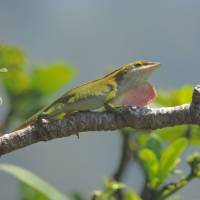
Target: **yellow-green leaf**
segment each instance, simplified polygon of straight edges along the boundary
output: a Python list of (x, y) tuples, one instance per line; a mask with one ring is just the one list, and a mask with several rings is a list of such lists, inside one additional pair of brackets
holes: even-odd
[(0, 68), (0, 72), (4, 72), (2, 73), (8, 72), (7, 68)]
[(181, 138), (179, 139), (178, 139), (174, 142), (169, 145), (162, 154), (160, 161), (158, 176), (161, 183), (170, 175), (171, 171), (175, 168), (178, 163), (179, 157), (180, 157), (182, 153), (185, 149), (188, 143), (188, 140), (185, 138)]
[(141, 199), (135, 192), (128, 190), (126, 192), (125, 190), (124, 196), (124, 200), (141, 200)]
[(158, 93), (158, 97), (156, 99), (155, 103), (156, 103), (162, 106), (173, 106), (180, 105), (186, 103), (191, 102), (193, 89), (193, 86), (189, 85), (187, 85), (179, 89), (175, 89), (170, 91), (159, 91)]
[(140, 158), (144, 161), (145, 167), (147, 168), (147, 172), (148, 174), (149, 180), (151, 180), (156, 177), (158, 172), (159, 166), (159, 162), (156, 155), (152, 150), (145, 148), (141, 150), (139, 154)]
[(26, 61), (26, 59), (23, 52), (19, 49), (13, 46), (8, 46), (0, 45), (0, 66), (2, 66), (8, 68), (10, 72), (11, 71), (13, 70), (16, 71), (21, 71)]
[(38, 91), (45, 94), (49, 94), (54, 92), (61, 88), (64, 84), (68, 83), (72, 78), (74, 76), (75, 72), (73, 68), (65, 64), (54, 64), (47, 67), (43, 67), (43, 66), (37, 68), (33, 71), (32, 80), (32, 87)]
[(25, 91), (29, 88), (29, 78), (27, 74), (25, 72), (21, 71), (16, 71), (16, 73), (6, 73), (3, 77), (3, 82), (8, 93), (16, 95), (18, 95)]

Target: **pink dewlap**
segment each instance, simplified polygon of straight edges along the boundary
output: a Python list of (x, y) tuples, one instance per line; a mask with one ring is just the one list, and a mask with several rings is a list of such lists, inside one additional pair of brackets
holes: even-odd
[(146, 105), (152, 101), (156, 96), (156, 91), (154, 87), (149, 83), (147, 83), (138, 87), (131, 88), (124, 96), (122, 103), (122, 105), (131, 106), (139, 106), (141, 107)]

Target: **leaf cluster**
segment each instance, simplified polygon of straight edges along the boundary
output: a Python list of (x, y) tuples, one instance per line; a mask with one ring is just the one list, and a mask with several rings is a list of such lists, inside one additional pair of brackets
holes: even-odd
[[(9, 120), (7, 121), (16, 121), (16, 119), (22, 119), (26, 118), (31, 115), (46, 104), (50, 96), (51, 96), (61, 88), (65, 84), (70, 82), (75, 73), (73, 68), (67, 64), (62, 63), (58, 63), (45, 66), (43, 65), (32, 66), (29, 62), (23, 51), (11, 46), (0, 46), (0, 66), (5, 67), (9, 71), (5, 74), (0, 74), (0, 78), (5, 91), (10, 108), (8, 116)], [(5, 125), (9, 126), (9, 123)]]
[[(162, 200), (167, 198), (186, 185), (194, 178), (200, 177), (200, 155), (196, 153), (188, 157), (187, 162), (191, 169), (189, 174), (178, 179), (174, 182), (168, 183), (171, 179), (174, 179), (177, 172), (177, 167), (180, 162), (183, 151), (190, 145), (200, 145), (200, 130), (199, 126), (189, 126), (185, 125), (171, 128), (167, 128), (156, 130), (152, 135), (151, 131), (140, 131), (127, 128), (121, 130), (121, 134), (132, 134), (133, 138), (129, 142), (130, 149), (133, 156), (144, 172), (147, 190), (151, 192), (151, 197), (147, 200)], [(67, 64), (61, 63), (53, 64), (45, 66), (42, 65), (32, 66), (29, 62), (23, 51), (11, 46), (0, 46), (0, 72), (6, 72), (8, 69), (8, 73), (0, 73), (1, 82), (7, 96), (7, 100), (10, 106), (9, 112), (5, 124), (10, 126), (10, 122), (16, 121), (16, 119), (23, 119), (29, 116), (40, 108), (45, 105), (49, 98), (51, 96), (65, 84), (69, 83), (75, 73), (73, 68)], [(48, 183), (30, 172), (17, 166), (6, 164), (0, 164), (0, 170), (16, 177), (21, 182), (20, 191), (21, 200), (31, 200), (35, 199), (44, 200), (84, 200), (80, 194), (76, 193), (67, 196), (63, 193), (59, 191)], [(125, 184), (106, 178), (104, 180), (105, 187), (101, 190), (98, 190), (92, 193), (91, 200), (117, 200), (117, 191), (123, 191), (123, 200), (141, 200), (142, 197), (129, 188), (127, 188)], [(181, 88), (169, 91), (160, 91), (158, 96), (154, 104), (156, 106), (173, 106), (191, 102), (193, 87), (188, 85)]]

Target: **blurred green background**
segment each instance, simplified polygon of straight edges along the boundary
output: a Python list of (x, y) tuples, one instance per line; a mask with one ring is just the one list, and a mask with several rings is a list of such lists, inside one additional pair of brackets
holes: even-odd
[[(163, 90), (181, 87), (186, 84), (194, 85), (199, 83), (199, 72), (200, 32), (200, 2), (196, 0), (187, 1), (173, 0), (162, 1), (154, 0), (148, 1), (142, 0), (138, 1), (134, 0), (121, 1), (115, 0), (94, 0), (76, 1), (62, 0), (58, 1), (48, 0), (36, 1), (24, 0), (0, 0), (0, 44), (15, 46), (19, 48), (26, 54), (26, 58), (22, 57), (17, 64), (24, 66), (28, 74), (32, 76), (31, 81), (22, 74), (18, 78), (26, 82), (27, 88), (18, 88), (24, 90), (24, 96), (32, 98), (34, 106), (41, 106), (44, 102), (53, 100), (64, 91), (83, 82), (93, 79), (107, 72), (116, 66), (140, 59), (156, 61), (161, 62), (162, 66), (151, 78), (156, 88)], [(12, 163), (27, 168), (56, 186), (63, 191), (72, 191), (76, 190), (87, 196), (89, 192), (102, 186), (102, 177), (112, 175), (118, 161), (119, 155), (120, 136), (114, 132), (101, 133), (97, 134), (83, 133), (78, 141), (76, 137), (65, 138), (37, 144), (2, 157), (1, 162)], [(0, 199), (15, 199), (18, 194), (17, 181), (7, 175), (0, 173)], [(125, 177), (125, 183), (139, 191), (142, 184), (142, 179), (138, 165), (134, 165), (129, 167)], [(62, 80), (55, 88), (46, 89), (48, 80), (38, 83), (44, 75), (48, 69), (52, 82), (56, 73), (52, 70), (55, 65), (60, 67), (61, 74), (72, 74), (71, 78)], [(199, 199), (198, 189), (200, 185), (199, 181), (194, 181), (180, 192), (185, 199)], [(0, 118), (3, 122), (9, 110), (8, 96), (5, 92), (5, 88), (1, 87), (1, 93), (4, 103), (0, 108), (1, 114)], [(15, 97), (16, 101), (10, 102), (20, 108), (15, 117), (19, 116), (18, 121), (13, 122), (13, 126), (23, 118), (23, 111), (26, 107), (27, 98), (20, 106), (17, 100), (23, 98), (16, 91)], [(47, 92), (46, 98), (39, 100), (40, 94), (44, 87)], [(4, 83), (11, 90), (16, 83)], [(34, 86), (32, 91), (26, 89), (32, 84)], [(68, 83), (64, 88), (60, 88), (65, 81)], [(193, 151), (194, 147), (188, 150), (187, 154)], [(67, 71), (63, 69), (67, 66)], [(34, 97), (30, 96), (34, 93)]]

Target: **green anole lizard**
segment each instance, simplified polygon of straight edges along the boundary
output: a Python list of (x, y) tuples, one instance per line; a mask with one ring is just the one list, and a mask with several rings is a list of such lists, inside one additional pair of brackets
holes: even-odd
[(156, 91), (152, 85), (148, 82), (148, 78), (152, 71), (153, 71), (159, 67), (160, 63), (156, 62), (141, 61), (137, 61), (122, 66), (110, 73), (96, 80), (88, 82), (70, 90), (58, 99), (31, 117), (14, 130), (18, 130), (24, 128), (29, 125), (33, 124), (38, 118), (51, 119), (61, 119), (68, 115), (77, 111), (81, 111), (94, 110), (103, 107), (107, 110), (115, 110), (115, 106), (144, 106), (148, 104), (156, 95)]

